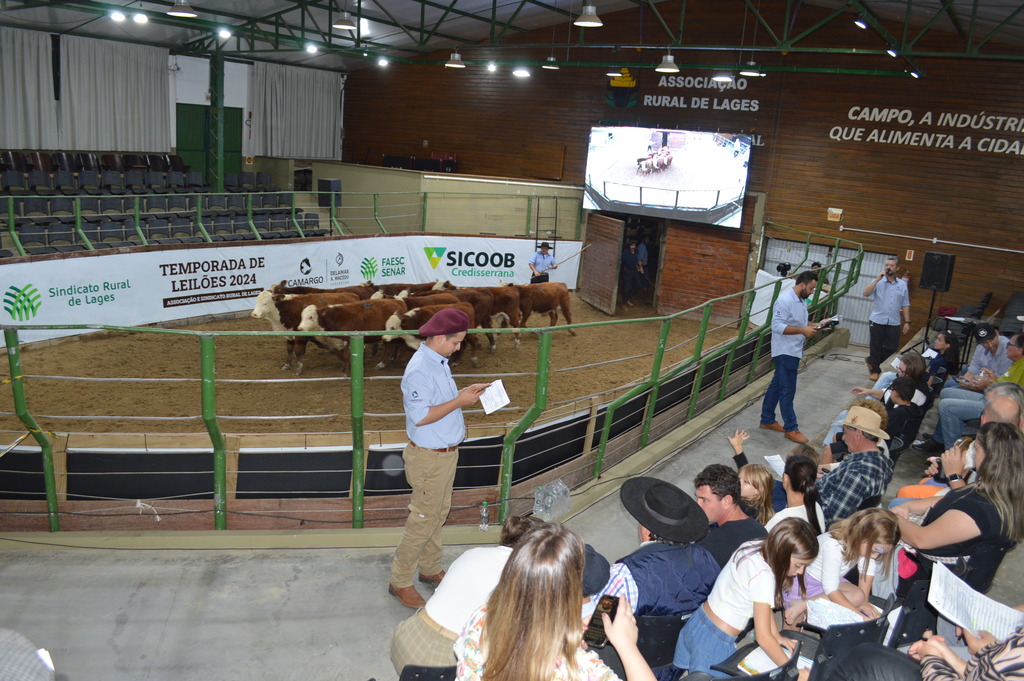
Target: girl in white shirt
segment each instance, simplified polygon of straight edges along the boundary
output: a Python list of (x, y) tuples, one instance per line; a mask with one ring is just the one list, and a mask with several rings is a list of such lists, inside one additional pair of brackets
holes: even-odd
[[(833, 523), (829, 532), (819, 535), (818, 540), (820, 550), (817, 557), (807, 570), (805, 575), (806, 595), (787, 594), (785, 620), (788, 625), (795, 625), (806, 618), (806, 599), (825, 596), (830, 600), (856, 612), (866, 619), (876, 618), (879, 613), (868, 601), (874, 577), (881, 569), (886, 576), (892, 568), (893, 549), (900, 540), (900, 533), (896, 515), (887, 509), (873, 508), (860, 511), (845, 519)], [(844, 578), (855, 566), (858, 570), (858, 584), (853, 584)]]
[(817, 539), (807, 522), (794, 518), (781, 521), (764, 539), (743, 544), (734, 553), (718, 578), (707, 601), (689, 618), (678, 639), (673, 662), (675, 666), (692, 672), (701, 671), (711, 674), (711, 666), (728, 658), (735, 650), (734, 641), (753, 616), (755, 637), (761, 647), (777, 665), (783, 665), (789, 658), (796, 641), (781, 637), (771, 609), (782, 605), (784, 593), (796, 583), (803, 594), (803, 572), (818, 554)]
[(800, 518), (808, 522), (816, 535), (820, 535), (826, 527), (823, 511), (818, 501), (819, 497), (816, 487), (817, 467), (809, 457), (797, 454), (789, 457), (786, 462), (782, 482), (787, 498), (787, 507), (774, 515), (765, 525), (766, 530), (770, 530), (779, 522), (786, 518), (793, 517)]

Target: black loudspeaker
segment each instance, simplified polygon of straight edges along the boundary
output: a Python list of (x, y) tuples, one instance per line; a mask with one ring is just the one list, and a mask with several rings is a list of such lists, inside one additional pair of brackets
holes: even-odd
[(334, 204), (336, 208), (342, 205), (341, 184), (341, 179), (322, 178), (318, 180), (318, 206), (329, 208), (331, 205), (331, 193), (334, 193)]
[(956, 256), (949, 254), (933, 252), (926, 252), (923, 261), (919, 288), (932, 291), (947, 292), (950, 288)]

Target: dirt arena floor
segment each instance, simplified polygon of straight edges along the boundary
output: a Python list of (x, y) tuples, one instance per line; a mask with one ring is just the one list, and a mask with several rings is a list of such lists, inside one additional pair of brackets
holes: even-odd
[[(45, 430), (61, 433), (193, 433), (205, 431), (200, 418), (199, 345), (197, 337), (146, 333), (96, 333), (42, 346), (25, 348), (22, 354), (29, 408)], [(225, 434), (350, 432), (350, 380), (342, 377), (337, 357), (310, 344), (302, 376), (295, 381), (291, 372), (283, 371), (286, 344), (282, 338), (225, 335), (216, 341), (217, 411)], [(661, 322), (657, 320), (579, 329), (576, 337), (559, 330), (552, 339), (549, 406), (611, 391), (648, 376)], [(516, 351), (510, 334), (499, 334), (497, 353), (488, 355), (484, 339), (476, 369), (466, 360), (453, 369), (460, 386), (502, 377), (514, 409), (486, 416), (481, 411), (467, 414), (468, 422), (501, 425), (516, 422), (533, 401), (538, 342), (535, 334), (523, 334), (521, 347)], [(365, 426), (366, 430), (404, 430), (399, 382), (405, 361), (381, 371), (373, 366), (380, 360), (368, 351), (366, 361)], [(653, 316), (653, 308), (641, 305), (611, 317), (583, 302), (572, 293), (574, 323), (637, 319)], [(666, 365), (690, 357), (693, 338), (699, 327), (697, 321), (676, 321), (667, 347), (683, 344), (667, 356)], [(268, 330), (266, 324), (246, 316), (180, 328), (215, 332)], [(60, 380), (43, 376), (162, 379), (191, 378), (187, 381), (147, 381), (139, 382)], [(10, 386), (0, 387), (0, 412), (14, 412)], [(15, 416), (1, 415), (0, 430), (25, 432)], [(714, 331), (705, 349), (734, 336), (734, 327)], [(172, 420), (136, 420), (125, 416), (190, 417)], [(528, 322), (535, 328), (548, 320), (535, 315)], [(589, 368), (567, 371), (559, 369), (595, 364)], [(70, 419), (82, 415), (105, 418)]]

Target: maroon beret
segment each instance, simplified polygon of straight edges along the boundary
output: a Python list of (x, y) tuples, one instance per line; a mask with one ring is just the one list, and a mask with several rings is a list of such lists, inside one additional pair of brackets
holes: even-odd
[(466, 313), (458, 309), (452, 308), (447, 308), (440, 311), (428, 320), (417, 332), (422, 336), (427, 337), (462, 333), (468, 330), (470, 319)]

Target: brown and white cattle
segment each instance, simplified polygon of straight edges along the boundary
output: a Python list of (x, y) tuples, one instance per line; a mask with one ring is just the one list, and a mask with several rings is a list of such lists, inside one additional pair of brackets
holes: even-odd
[[(298, 329), (306, 332), (319, 331), (341, 332), (346, 331), (384, 331), (387, 320), (396, 313), (401, 314), (407, 310), (403, 301), (394, 299), (380, 299), (320, 307), (313, 305), (307, 306), (302, 312)], [(342, 375), (348, 375), (350, 360), (348, 337), (324, 337), (325, 342), (338, 356), (342, 363)], [(364, 340), (369, 344), (380, 342), (381, 336), (367, 336)], [(386, 366), (386, 360), (377, 365), (380, 369)]]
[(373, 293), (378, 289), (375, 286), (362, 284), (358, 285), (327, 289), (303, 286), (288, 287), (283, 279), (279, 284), (275, 284), (270, 290), (276, 294), (302, 294), (325, 293), (353, 293), (357, 295), (359, 299), (369, 299)]
[[(411, 334), (401, 335), (397, 332), (417, 330), (436, 314), (444, 309), (450, 308), (459, 309), (468, 315), (470, 319), (470, 328), (476, 328), (476, 322), (472, 305), (464, 302), (457, 302), (453, 304), (423, 306), (412, 309), (400, 314), (395, 314), (386, 321), (386, 330), (396, 333), (392, 335), (383, 335), (383, 340), (387, 342), (401, 338), (409, 348), (414, 351), (418, 349), (423, 340), (421, 336)], [(478, 364), (478, 349), (479, 343), (476, 334), (467, 334), (464, 344), (470, 346), (470, 360), (474, 367)], [(453, 356), (453, 363), (457, 363), (461, 350)]]
[[(561, 309), (567, 323), (572, 324), (571, 308), (568, 289), (566, 284), (561, 282), (547, 282), (538, 284), (517, 285), (513, 286), (520, 291), (521, 326), (526, 328), (529, 317), (535, 312), (541, 314), (548, 313), (550, 318), (550, 327), (558, 324), (558, 310)], [(577, 335), (573, 329), (567, 329), (571, 335)]]
[[(355, 302), (359, 300), (358, 295), (350, 292), (339, 293), (335, 292), (306, 294), (276, 294), (269, 290), (265, 290), (257, 295), (255, 304), (251, 314), (252, 318), (266, 320), (270, 325), (272, 331), (294, 331), (298, 329), (303, 309), (311, 305), (321, 306)], [(286, 337), (287, 359), (281, 370), (292, 370), (293, 358), (298, 360), (294, 373), (300, 376), (302, 369), (302, 360), (309, 337), (300, 337)], [(323, 348), (328, 347), (313, 338), (314, 343)]]

